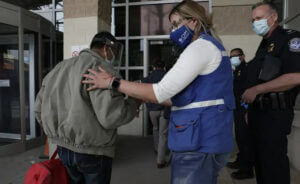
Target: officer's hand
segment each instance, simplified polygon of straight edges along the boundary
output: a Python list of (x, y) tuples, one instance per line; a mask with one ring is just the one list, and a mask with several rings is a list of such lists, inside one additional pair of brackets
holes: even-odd
[(246, 112), (245, 115), (244, 119), (245, 118), (246, 125), (247, 124), (248, 126), (248, 112)]
[(253, 87), (248, 89), (244, 92), (242, 96), (242, 100), (247, 103), (253, 103), (253, 102), (258, 94), (258, 92), (255, 86)]

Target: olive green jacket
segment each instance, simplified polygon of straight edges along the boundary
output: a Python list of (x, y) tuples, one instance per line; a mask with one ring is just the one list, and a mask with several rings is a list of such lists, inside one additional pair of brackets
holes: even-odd
[(110, 64), (106, 62), (96, 53), (89, 49), (86, 49), (77, 56), (63, 61), (56, 66), (43, 80), (42, 86), (37, 96), (35, 103), (35, 110), (36, 118), (42, 126), (44, 131), (51, 142), (58, 145), (79, 153), (83, 153), (97, 155), (102, 155), (114, 157), (114, 150), (117, 132), (116, 128), (130, 122), (134, 117), (136, 110), (138, 106), (135, 100), (130, 98), (126, 99), (121, 93), (110, 90), (102, 90), (86, 91), (89, 85), (81, 83), (82, 79), (82, 74), (87, 72), (89, 68), (97, 69), (99, 65), (112, 74), (119, 76)]

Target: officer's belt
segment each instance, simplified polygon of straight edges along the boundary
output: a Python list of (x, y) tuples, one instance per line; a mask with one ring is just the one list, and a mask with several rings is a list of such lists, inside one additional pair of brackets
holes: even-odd
[(294, 100), (295, 100), (292, 94), (283, 92), (273, 92), (271, 93), (270, 93), (258, 96), (258, 97), (253, 103), (250, 107), (250, 109), (269, 110), (279, 110), (292, 109), (294, 105)]
[(187, 105), (181, 107), (173, 106), (171, 107), (171, 111), (175, 111), (180, 110), (189, 109), (198, 108), (211, 106), (224, 104), (224, 99), (218, 99), (214, 100), (210, 100), (206, 101), (194, 102)]

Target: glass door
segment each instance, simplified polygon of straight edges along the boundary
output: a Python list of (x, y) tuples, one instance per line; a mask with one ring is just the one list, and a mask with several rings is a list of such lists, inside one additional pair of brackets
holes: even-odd
[(18, 33), (18, 27), (0, 23), (0, 145), (5, 145), (19, 141), (20, 141), (21, 137), (21, 123), (20, 110), (20, 99), (19, 76), (19, 56)]
[(34, 109), (35, 93), (37, 92), (35, 86), (39, 86), (37, 84), (38, 80), (35, 80), (36, 76), (37, 76), (38, 72), (36, 72), (38, 67), (36, 67), (35, 63), (37, 56), (37, 38), (38, 34), (32, 31), (31, 31), (24, 29), (24, 71), (25, 99), (25, 109), (26, 131), (26, 139), (31, 139), (36, 137), (36, 125)]
[[(3, 145), (15, 142), (21, 140), (21, 136), (20, 95), (19, 64), (19, 52), (18, 28), (0, 23), (1, 30), (11, 31), (0, 35), (0, 106), (0, 144)], [(25, 30), (24, 35), (24, 70), (25, 92), (25, 108), (26, 130), (26, 138), (29, 139), (36, 137), (36, 133), (34, 111), (35, 87), (35, 67), (34, 63), (37, 52), (35, 51), (37, 42), (36, 38), (37, 34)]]
[[(165, 63), (165, 70), (168, 71), (173, 65), (176, 61), (177, 57), (177, 53), (180, 53), (174, 45), (174, 44), (170, 39), (162, 38), (164, 39), (152, 38), (148, 38), (147, 40), (147, 44), (145, 47), (145, 53), (147, 61), (145, 63), (145, 68), (144, 68), (147, 77), (152, 71), (152, 66), (155, 61), (155, 60), (159, 60), (164, 63)], [(152, 134), (152, 125), (149, 118), (147, 110), (145, 111), (144, 112), (144, 135), (148, 135)]]
[(148, 42), (149, 44), (148, 49), (149, 47), (149, 62), (148, 62), (150, 69), (149, 67), (149, 71), (151, 71), (151, 66), (156, 59), (158, 59), (165, 63), (166, 70), (169, 70), (173, 65), (176, 61), (177, 58), (181, 52), (179, 48), (175, 46), (175, 44), (169, 39), (157, 39), (153, 40), (149, 40)]

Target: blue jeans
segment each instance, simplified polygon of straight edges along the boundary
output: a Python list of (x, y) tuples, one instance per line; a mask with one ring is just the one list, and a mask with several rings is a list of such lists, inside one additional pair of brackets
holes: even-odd
[(112, 165), (112, 158), (106, 156), (98, 155), (93, 155), (77, 153), (65, 148), (61, 147), (58, 146), (58, 154), (63, 164), (66, 168), (70, 177), (71, 181), (72, 184), (110, 184)]
[(227, 162), (230, 156), (230, 153), (215, 154), (196, 152), (190, 152), (176, 153), (176, 152), (172, 154), (171, 167), (171, 184), (217, 184), (217, 180), (218, 174), (221, 169)]

